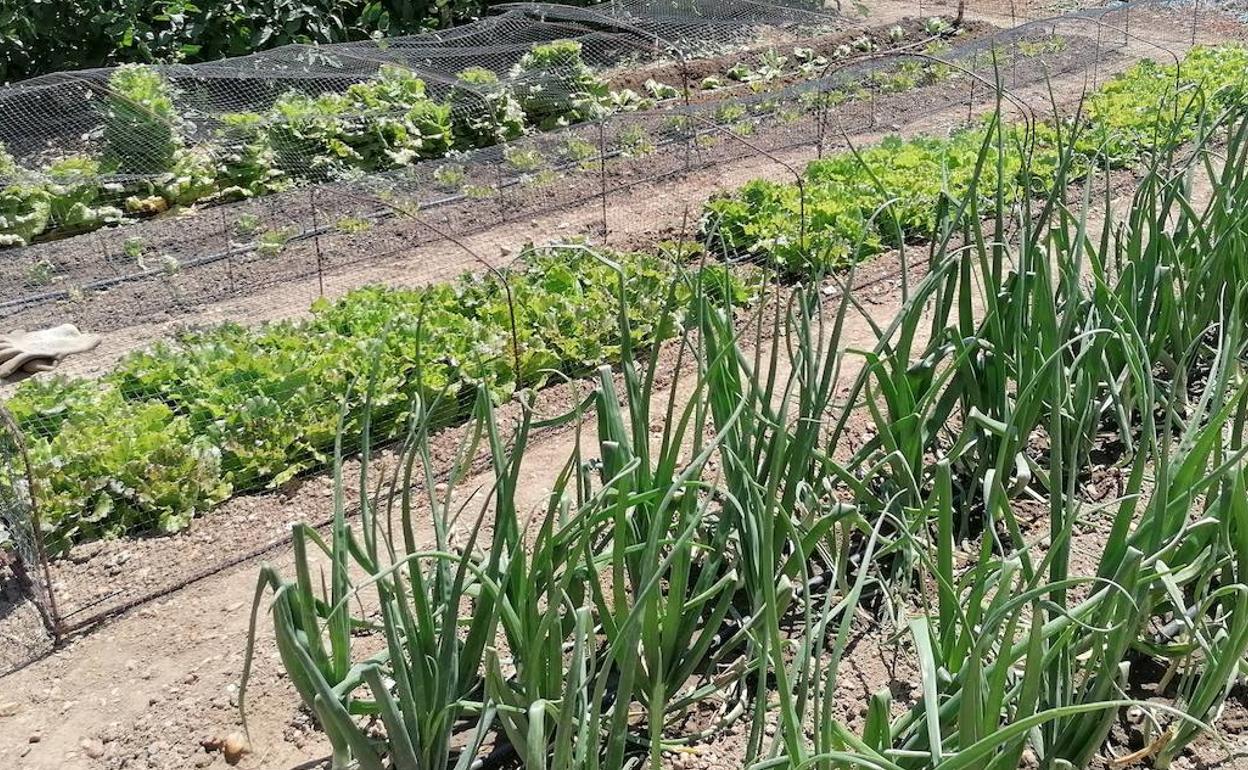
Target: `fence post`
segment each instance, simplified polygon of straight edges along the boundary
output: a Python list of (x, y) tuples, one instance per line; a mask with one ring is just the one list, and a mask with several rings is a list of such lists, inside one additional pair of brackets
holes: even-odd
[(224, 206), (220, 210), (220, 216), (222, 243), (222, 251), (224, 258), (227, 274), (227, 278), (230, 297), (236, 293), (236, 289), (233, 260), (235, 245), (231, 237)]

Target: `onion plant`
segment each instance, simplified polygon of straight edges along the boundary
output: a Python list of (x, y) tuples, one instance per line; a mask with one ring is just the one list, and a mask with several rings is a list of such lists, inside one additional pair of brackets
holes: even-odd
[[(748, 314), (725, 304), (727, 271), (678, 271), (660, 317), (680, 313), (686, 330), (664, 354), (675, 357), (670, 387), (660, 387), (661, 351), (638, 349), (623, 271), (617, 297), (621, 364), (596, 372), (592, 393), (564, 414), (538, 419), (538, 394), (523, 393), (519, 418), (503, 424), (483, 389), (451, 466), (440, 470), (430, 443), (437, 407), (413, 393), (410, 425), (390, 472), (373, 479), (369, 409), (361, 424), (362, 469), (351, 519), (338, 451), (336, 517), (328, 537), (297, 527), (293, 579), (265, 567), (257, 588), (252, 639), (262, 610), (271, 616), (282, 664), (333, 746), (335, 768), (659, 768), (667, 751), (695, 751), (736, 720), (751, 722), (738, 760), (747, 768), (1011, 769), (1030, 764), (1052, 770), (1086, 767), (1102, 754), (1120, 710), (1132, 705), (1145, 713), (1143, 743), (1130, 758), (1165, 766), (1210, 728), (1243, 670), (1248, 643), (1248, 287), (1248, 218), (1248, 122), (1234, 111), (1202, 114), (1195, 129), (1159, 138), (1125, 211), (1118, 211), (1103, 173), (1089, 168), (1078, 126), (1045, 141), (1044, 173), (1059, 185), (1030, 185), (1028, 160), (1007, 173), (1005, 157), (1027, 159), (1028, 133), (990, 119), (973, 168), (940, 194), (926, 266), (891, 319), (874, 319), (854, 293), (852, 269), (834, 302), (818, 285), (778, 285)], [(856, 633), (887, 635), (911, 660), (918, 700), (894, 704), (888, 690), (854, 695), (839, 670)], [(567, 457), (548, 468), (549, 491), (525, 511), (522, 476), (537, 428), (574, 430)], [(467, 487), (467, 460), (483, 449), (492, 460), (488, 481)], [(861, 315), (872, 341), (849, 346), (847, 324)], [(862, 709), (860, 727), (840, 716)], [(371, 403), (376, 383), (358, 384)]]

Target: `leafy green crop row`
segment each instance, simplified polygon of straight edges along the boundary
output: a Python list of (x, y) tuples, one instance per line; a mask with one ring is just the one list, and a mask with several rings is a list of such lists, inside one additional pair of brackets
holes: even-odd
[[(802, 275), (846, 265), (906, 239), (931, 237), (944, 201), (964, 199), (983, 143), (997, 141), (983, 125), (960, 130), (947, 137), (889, 138), (867, 149), (836, 154), (808, 165), (800, 186), (754, 179), (732, 194), (712, 199), (704, 209), (703, 236), (708, 243), (729, 256), (760, 256), (789, 274)], [(1091, 94), (1085, 106), (1086, 120), (1055, 125), (1042, 123), (1027, 127), (1012, 123), (1003, 130), (1005, 151), (991, 168), (982, 169), (981, 189), (998, 190), (993, 177), (999, 172), (1014, 183), (1003, 186), (1000, 198), (977, 200), (979, 213), (991, 213), (998, 204), (1011, 204), (1022, 194), (1045, 191), (1054, 183), (1055, 151), (1062, 130), (1076, 133), (1076, 171), (1085, 171), (1095, 164), (1118, 165), (1132, 160), (1159, 140), (1182, 141), (1196, 132), (1205, 99), (1212, 100), (1211, 109), (1238, 101), (1248, 86), (1248, 47), (1233, 44), (1193, 49), (1180, 67), (1143, 61)], [(1019, 177), (1024, 153), (1031, 154), (1025, 180)]]
[(566, 40), (532, 46), (503, 80), (490, 70), (473, 67), (459, 73), (458, 84), (441, 99), (429, 93), (423, 80), (404, 67), (383, 64), (376, 76), (344, 90), (313, 95), (294, 90), (281, 95), (267, 111), (225, 114), (211, 141), (193, 144), (187, 140), (189, 121), (177, 107), (177, 89), (158, 71), (142, 65), (121, 66), (109, 77), (109, 93), (99, 108), (102, 148), (98, 156), (74, 155), (54, 160), (37, 173), (21, 168), (0, 145), (0, 246), (21, 246), (40, 236), (66, 236), (198, 201), (242, 199), (285, 189), (302, 180), (332, 178), (348, 172), (372, 172), (406, 166), (421, 159), (441, 158), (451, 151), (479, 148), (643, 105), (646, 100), (630, 90), (612, 92), (582, 59), (581, 43)]
[[(812, 79), (826, 74), (830, 64), (855, 56), (898, 47), (905, 42), (908, 32), (898, 24), (881, 33), (864, 34), (833, 49), (826, 56), (811, 47), (795, 46), (787, 55), (772, 47), (750, 59), (738, 61), (718, 74), (708, 75), (698, 82), (697, 86), (700, 91), (714, 91), (742, 84), (759, 93), (768, 85), (782, 79)], [(906, 60), (893, 73), (877, 72), (867, 79), (867, 84), (886, 92), (904, 91), (926, 82), (937, 82), (951, 75), (948, 65)], [(960, 34), (963, 30), (941, 16), (929, 17), (923, 24), (922, 33), (931, 38), (946, 38)], [(947, 43), (936, 39), (925, 48), (924, 53), (934, 56), (948, 49)], [(845, 92), (841, 98), (851, 96)]]
[[(275, 485), (327, 462), (344, 402), (352, 421), (363, 398), (361, 376), (374, 356), (378, 361), (372, 417), (378, 429), (399, 423), (413, 395), (438, 404), (438, 421), (444, 424), (461, 416), (461, 396), (483, 385), (500, 403), (519, 387), (540, 387), (555, 372), (578, 373), (620, 358), (618, 317), (622, 290), (634, 339), (649, 345), (677, 333), (681, 314), (661, 329), (658, 324), (668, 300), (683, 308), (688, 297), (668, 298), (679, 255), (608, 254), (577, 246), (527, 250), (520, 268), (483, 278), (467, 275), (453, 283), (414, 289), (364, 287), (335, 302), (319, 301), (310, 320), (279, 322), (251, 328), (228, 324), (187, 332), (172, 341), (129, 356), (101, 380), (56, 378), (24, 383), (7, 405), (28, 437), (37, 482), (39, 508), (51, 552), (61, 552), (75, 541), (145, 529), (173, 532), (236, 491)], [(745, 285), (716, 269), (714, 285), (731, 287), (733, 303), (748, 301)]]

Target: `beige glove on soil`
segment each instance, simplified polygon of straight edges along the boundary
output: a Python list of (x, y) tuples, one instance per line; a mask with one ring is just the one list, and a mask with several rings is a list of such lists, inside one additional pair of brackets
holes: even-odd
[(65, 356), (87, 352), (98, 346), (100, 339), (97, 335), (81, 333), (73, 324), (66, 324), (34, 332), (18, 330), (0, 337), (0, 379), (8, 379), (18, 374), (31, 374), (52, 370)]

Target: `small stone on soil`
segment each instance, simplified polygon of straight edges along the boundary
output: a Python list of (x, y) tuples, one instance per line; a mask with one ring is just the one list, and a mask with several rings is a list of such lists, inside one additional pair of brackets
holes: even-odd
[(97, 739), (91, 738), (85, 738), (79, 744), (86, 756), (93, 759), (98, 759), (104, 756), (105, 750), (104, 744)]

